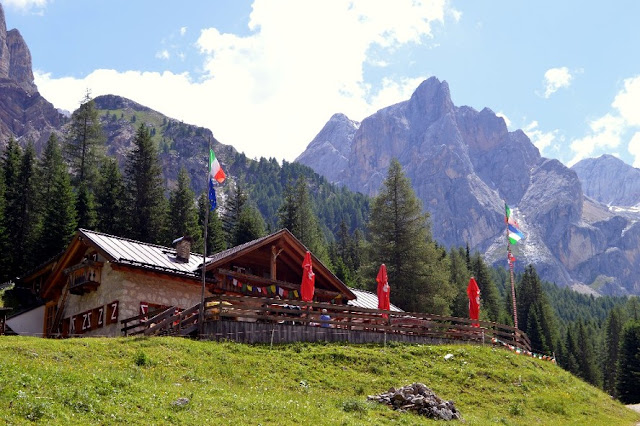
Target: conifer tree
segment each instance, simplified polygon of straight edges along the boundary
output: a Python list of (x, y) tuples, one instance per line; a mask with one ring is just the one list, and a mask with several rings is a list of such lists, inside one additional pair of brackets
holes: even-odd
[(414, 192), (408, 178), (404, 175), (400, 163), (394, 159), (390, 164), (387, 176), (378, 196), (373, 199), (369, 224), (370, 246), (370, 264), (368, 269), (370, 276), (370, 282), (374, 282), (375, 275), (381, 263), (386, 263), (391, 289), (391, 302), (405, 310), (441, 314), (447, 314), (454, 294), (449, 282), (449, 271), (447, 262), (442, 262), (431, 238), (427, 215), (422, 210), (421, 204)]
[(4, 283), (10, 278), (9, 272), (8, 244), (8, 238), (5, 226), (5, 194), (4, 173), (0, 173), (0, 282)]
[(235, 246), (254, 240), (261, 237), (265, 236), (265, 222), (257, 208), (250, 206), (245, 206), (242, 211), (234, 229), (233, 237)]
[(33, 256), (39, 231), (40, 217), (37, 210), (35, 165), (36, 161), (35, 150), (32, 142), (30, 140), (21, 158), (17, 179), (11, 192), (14, 197), (9, 208), (12, 225), (8, 230), (10, 243), (18, 248), (12, 251), (13, 263), (13, 271), (19, 274), (36, 265)]
[(226, 234), (229, 247), (235, 246), (235, 239), (234, 235), (236, 226), (239, 220), (240, 215), (243, 210), (248, 198), (243, 186), (240, 182), (236, 181), (235, 186), (231, 188), (228, 200), (225, 206), (225, 213), (221, 219), (223, 224), (223, 228)]
[(559, 358), (559, 363), (564, 369), (577, 376), (580, 374), (580, 367), (577, 359), (579, 351), (580, 351), (576, 336), (574, 332), (573, 327), (568, 327), (567, 332), (565, 336), (564, 355)]
[(480, 289), (481, 305), (481, 316), (485, 316), (490, 321), (498, 321), (501, 309), (498, 291), (487, 266), (479, 253), (475, 253), (471, 258), (472, 272)]
[(91, 230), (95, 229), (97, 219), (96, 206), (93, 194), (89, 188), (86, 182), (79, 183), (79, 187), (77, 188), (76, 203), (75, 209), (77, 213), (78, 227)]
[(594, 348), (593, 339), (594, 334), (592, 330), (588, 330), (587, 326), (582, 321), (578, 321), (576, 338), (579, 345), (578, 348), (576, 360), (577, 360), (579, 369), (578, 376), (595, 386), (599, 386), (601, 382), (600, 380)]
[(118, 236), (124, 236), (128, 235), (128, 228), (127, 224), (128, 220), (126, 213), (126, 195), (124, 183), (124, 179), (115, 159), (107, 157), (101, 166), (98, 181), (99, 183), (96, 189), (96, 212), (97, 220), (96, 227), (98, 231)]
[(169, 228), (176, 238), (187, 235), (193, 238), (195, 247), (202, 247), (201, 229), (198, 225), (198, 212), (195, 202), (195, 195), (191, 187), (190, 177), (184, 167), (179, 170), (177, 184), (177, 188), (171, 192), (169, 200), (169, 219), (168, 217)]
[(469, 316), (469, 299), (466, 291), (471, 273), (467, 268), (466, 255), (463, 248), (458, 249), (452, 248), (449, 255), (450, 263), (450, 277), (449, 279), (455, 288), (456, 293), (452, 304), (451, 311), (452, 315), (457, 317), (466, 318)]
[(640, 321), (636, 320), (627, 323), (623, 329), (619, 351), (619, 360), (618, 364), (616, 388), (618, 397), (620, 401), (626, 404), (635, 404), (640, 403)]
[(603, 363), (603, 389), (616, 397), (616, 376), (619, 357), (619, 352), (621, 336), (623, 328), (622, 315), (619, 307), (614, 307), (609, 313), (605, 326), (605, 351)]
[[(207, 245), (207, 255), (217, 253), (226, 249), (226, 245), (225, 236), (221, 220), (216, 209), (208, 212)], [(198, 200), (198, 223), (200, 229), (204, 229), (205, 217), (210, 206), (207, 193), (202, 193)], [(202, 246), (197, 248), (202, 251)]]
[(546, 348), (550, 352), (554, 351), (557, 345), (557, 321), (547, 298), (542, 289), (542, 286), (536, 271), (532, 264), (526, 267), (519, 285), (517, 295), (517, 308), (520, 328), (528, 334), (529, 317), (531, 310), (536, 310), (537, 322), (541, 328), (540, 332), (544, 343), (542, 348), (534, 348), (535, 350), (542, 351)]
[(66, 247), (76, 228), (75, 196), (71, 187), (70, 178), (63, 160), (60, 143), (55, 135), (51, 134), (39, 163), (37, 176), (38, 180), (38, 189), (39, 207), (42, 218), (42, 226), (38, 243), (37, 257), (38, 263), (46, 260), (59, 253)]
[(136, 133), (133, 143), (134, 147), (127, 157), (125, 187), (129, 196), (128, 211), (131, 222), (131, 237), (145, 242), (168, 244), (164, 241), (166, 229), (164, 222), (166, 215), (166, 202), (163, 191), (162, 171), (160, 165), (157, 152), (147, 127), (141, 124)]
[(71, 119), (69, 135), (66, 142), (65, 151), (73, 176), (73, 183), (78, 187), (84, 183), (91, 193), (95, 186), (99, 162), (103, 154), (105, 138), (103, 134), (94, 100), (90, 97), (90, 93), (87, 92), (79, 108), (72, 114)]

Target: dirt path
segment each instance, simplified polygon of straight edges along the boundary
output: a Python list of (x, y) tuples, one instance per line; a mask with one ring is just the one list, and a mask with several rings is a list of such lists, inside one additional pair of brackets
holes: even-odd
[(640, 404), (636, 404), (632, 405), (627, 405), (627, 407), (639, 413), (640, 413)]

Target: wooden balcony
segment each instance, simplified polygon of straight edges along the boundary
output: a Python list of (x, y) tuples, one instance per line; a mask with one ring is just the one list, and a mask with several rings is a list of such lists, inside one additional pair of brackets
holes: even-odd
[(89, 261), (89, 262), (79, 264), (72, 267), (67, 270), (69, 290), (70, 293), (76, 295), (82, 295), (97, 290), (101, 282), (101, 278), (102, 262)]

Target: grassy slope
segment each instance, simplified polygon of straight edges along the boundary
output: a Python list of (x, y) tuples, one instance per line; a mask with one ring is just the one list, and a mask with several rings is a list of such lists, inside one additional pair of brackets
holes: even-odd
[[(430, 422), (413, 414), (395, 412), (382, 405), (366, 402), (366, 396), (416, 382), (423, 382), (443, 398), (453, 400), (468, 424), (633, 424), (639, 416), (596, 389), (580, 381), (551, 363), (488, 347), (395, 345), (386, 347), (312, 344), (297, 344), (273, 347), (194, 341), (176, 338), (47, 340), (19, 337), (0, 337), (0, 420), (10, 424), (23, 424), (35, 420), (48, 424), (343, 424), (421, 424)], [(180, 397), (190, 398), (184, 407), (172, 404)], [(451, 360), (443, 360), (447, 352), (455, 355)]]

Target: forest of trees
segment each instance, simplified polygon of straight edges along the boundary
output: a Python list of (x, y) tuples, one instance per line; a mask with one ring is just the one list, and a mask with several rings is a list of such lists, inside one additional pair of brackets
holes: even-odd
[[(432, 238), (429, 215), (425, 212), (399, 162), (393, 159), (379, 194), (372, 199), (332, 185), (305, 166), (270, 159), (250, 160), (238, 153), (228, 164), (229, 180), (219, 189), (225, 191), (218, 209), (208, 213), (207, 248), (210, 254), (255, 239), (281, 228), (287, 228), (347, 285), (375, 292), (375, 277), (381, 262), (387, 265), (391, 288), (391, 302), (404, 310), (462, 317), (468, 316), (467, 284), (473, 275), (481, 291), (481, 320), (514, 324), (508, 271), (488, 265), (481, 254), (466, 247), (445, 248)], [(122, 170), (114, 159), (105, 156), (105, 141), (93, 100), (88, 97), (71, 118), (70, 131), (63, 141), (52, 135), (38, 159), (32, 143), (23, 148), (11, 138), (0, 158), (0, 282), (14, 280), (63, 251), (76, 229), (84, 228), (166, 246), (181, 235), (193, 236), (196, 252), (203, 249), (203, 230), (209, 204), (206, 194), (194, 194), (187, 170), (180, 170), (175, 188), (167, 190), (163, 182), (158, 143), (153, 143), (151, 128), (140, 122)], [(637, 298), (594, 297), (582, 295), (540, 280), (534, 265), (527, 265), (516, 281), (516, 302), (520, 328), (529, 335), (534, 351), (555, 356), (560, 366), (624, 401), (637, 401), (640, 384), (640, 304)]]

